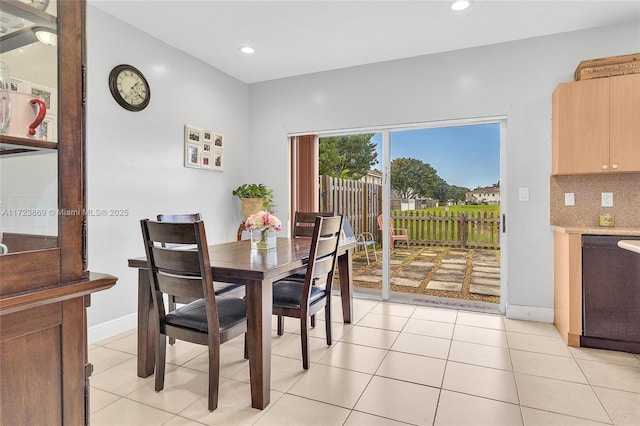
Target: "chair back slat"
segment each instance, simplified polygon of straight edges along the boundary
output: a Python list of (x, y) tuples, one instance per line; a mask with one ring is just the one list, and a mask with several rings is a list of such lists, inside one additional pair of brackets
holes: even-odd
[(182, 298), (199, 299), (204, 297), (202, 278), (198, 276), (192, 277), (179, 276), (158, 272), (157, 276), (158, 288), (162, 293), (167, 293)]
[(197, 244), (197, 243), (194, 233), (194, 227), (193, 223), (180, 223), (158, 222), (148, 221), (149, 236), (150, 240), (162, 244), (180, 244), (184, 245)]
[(318, 241), (316, 249), (316, 259), (322, 258), (326, 256), (332, 255), (336, 243), (334, 238), (323, 238)]
[(155, 261), (155, 265), (159, 271), (188, 275), (200, 275), (200, 258), (197, 250), (178, 250), (174, 248), (156, 247), (151, 247)]
[(296, 211), (294, 215), (294, 223), (293, 228), (292, 237), (303, 237), (312, 238), (315, 224), (315, 220), (317, 216), (325, 217), (329, 217), (333, 216), (333, 212), (304, 212)]
[(182, 223), (190, 223), (202, 220), (201, 213), (194, 213), (192, 214), (175, 214), (177, 215), (161, 214), (157, 215), (157, 221), (165, 222)]
[(328, 275), (334, 267), (333, 263), (335, 262), (334, 256), (326, 256), (321, 259), (317, 259), (314, 266), (314, 279)]

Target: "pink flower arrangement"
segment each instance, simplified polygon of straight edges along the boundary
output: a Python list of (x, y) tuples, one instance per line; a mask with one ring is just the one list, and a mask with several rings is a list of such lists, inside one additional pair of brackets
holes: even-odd
[(245, 229), (252, 231), (254, 230), (259, 231), (264, 231), (268, 230), (273, 231), (280, 231), (282, 227), (281, 221), (274, 215), (267, 211), (260, 211), (253, 214), (248, 217), (245, 222)]

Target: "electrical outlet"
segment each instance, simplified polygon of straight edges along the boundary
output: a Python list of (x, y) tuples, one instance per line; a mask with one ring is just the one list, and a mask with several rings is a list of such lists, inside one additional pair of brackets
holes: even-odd
[(565, 193), (565, 206), (574, 206), (575, 204), (575, 194), (573, 193)]
[(604, 192), (602, 193), (601, 194), (601, 203), (602, 207), (613, 207), (613, 193), (611, 192)]
[(527, 187), (522, 187), (520, 188), (519, 189), (519, 200), (522, 201), (529, 201), (529, 188)]

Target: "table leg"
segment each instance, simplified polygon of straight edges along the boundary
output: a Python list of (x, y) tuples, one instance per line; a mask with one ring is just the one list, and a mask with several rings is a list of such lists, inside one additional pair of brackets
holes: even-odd
[(338, 257), (339, 279), (344, 323), (352, 323), (353, 299), (353, 291), (352, 278), (353, 274), (352, 259), (352, 250), (346, 250), (346, 252)]
[(151, 376), (154, 372), (155, 360), (154, 340), (155, 332), (155, 327), (152, 320), (152, 306), (151, 291), (149, 283), (148, 269), (138, 269), (138, 315), (137, 338), (137, 376), (143, 378)]
[(252, 408), (262, 409), (266, 408), (270, 402), (271, 356), (271, 345), (272, 287), (269, 282), (253, 281), (246, 284), (246, 292), (248, 332), (247, 331), (250, 372)]

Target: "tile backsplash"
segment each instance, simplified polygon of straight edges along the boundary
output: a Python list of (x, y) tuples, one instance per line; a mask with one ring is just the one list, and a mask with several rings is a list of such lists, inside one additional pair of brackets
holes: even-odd
[[(550, 176), (550, 220), (552, 225), (567, 226), (599, 226), (599, 214), (607, 213), (615, 215), (615, 227), (631, 227), (640, 228), (640, 173), (617, 174), (580, 175), (562, 176)], [(613, 207), (601, 207), (601, 196), (603, 192), (613, 193)], [(565, 206), (565, 193), (575, 193), (575, 206)]]

